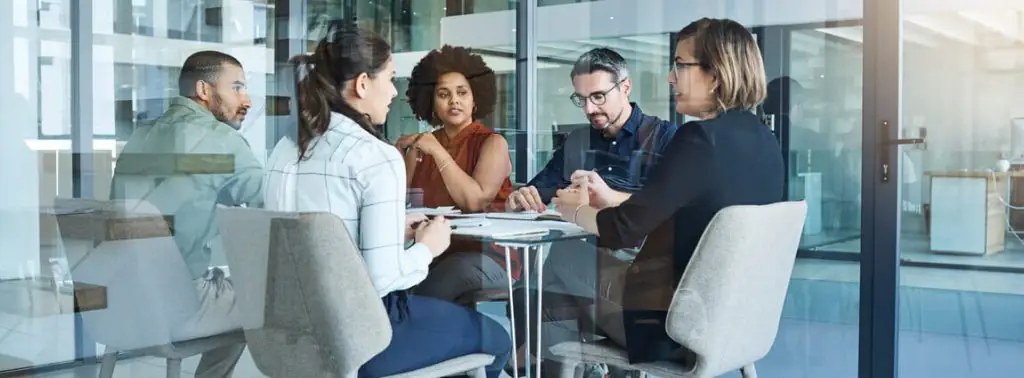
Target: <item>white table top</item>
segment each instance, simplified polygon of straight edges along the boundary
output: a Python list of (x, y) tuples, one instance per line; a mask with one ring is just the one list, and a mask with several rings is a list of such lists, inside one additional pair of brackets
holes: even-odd
[(523, 220), (488, 218), (485, 226), (460, 228), (453, 230), (452, 235), (487, 241), (502, 242), (521, 242), (529, 244), (538, 243), (544, 243), (592, 236), (579, 226), (568, 222), (549, 220)]

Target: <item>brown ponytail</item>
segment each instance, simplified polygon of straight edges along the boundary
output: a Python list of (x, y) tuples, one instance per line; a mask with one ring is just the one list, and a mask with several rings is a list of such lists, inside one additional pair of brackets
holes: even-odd
[(345, 83), (365, 73), (374, 78), (384, 67), (391, 55), (390, 45), (377, 35), (356, 28), (335, 23), (331, 25), (324, 39), (319, 42), (313, 54), (293, 57), (291, 61), (297, 81), (296, 88), (296, 96), (298, 100), (298, 118), (297, 143), (299, 147), (299, 159), (305, 158), (311, 140), (324, 133), (329, 128), (331, 112), (337, 112), (351, 119), (376, 138), (383, 139), (379, 129), (373, 125), (368, 115), (357, 111), (344, 101), (342, 93)]

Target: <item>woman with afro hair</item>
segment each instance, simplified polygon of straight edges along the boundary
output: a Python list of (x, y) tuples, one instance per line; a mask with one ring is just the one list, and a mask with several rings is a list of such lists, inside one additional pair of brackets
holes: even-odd
[[(453, 206), (464, 212), (502, 211), (506, 200), (512, 191), (510, 177), (512, 166), (507, 143), (503, 136), (479, 122), (494, 110), (496, 98), (496, 76), (480, 56), (463, 47), (446, 46), (429, 52), (412, 70), (407, 97), (415, 117), (436, 127), (434, 131), (401, 137), (397, 143), (406, 164), (406, 176), (409, 188), (423, 190), (423, 207)], [(455, 242), (445, 258), (437, 262), (427, 279), (415, 289), (418, 294), (456, 301), (465, 300), (463, 296), (479, 289), (502, 288), (507, 279), (504, 267), (504, 255), (478, 243), (461, 243)], [(518, 268), (518, 256), (513, 256), (514, 268)], [(482, 248), (487, 256), (481, 255)]]

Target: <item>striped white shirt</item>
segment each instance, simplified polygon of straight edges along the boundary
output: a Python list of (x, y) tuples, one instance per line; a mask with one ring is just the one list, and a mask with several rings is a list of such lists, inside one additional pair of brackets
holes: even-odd
[(332, 113), (329, 128), (324, 134), (310, 141), (305, 159), (300, 161), (297, 144), (289, 138), (283, 138), (275, 147), (268, 162), (264, 185), (266, 209), (293, 212), (330, 212), (342, 219), (348, 231), (362, 252), (371, 279), (378, 293), (382, 297), (393, 291), (408, 289), (424, 280), (433, 257), (425, 245), (418, 243), (405, 250), (406, 187), (404, 163), (396, 148), (376, 138), (349, 118), (337, 113)]

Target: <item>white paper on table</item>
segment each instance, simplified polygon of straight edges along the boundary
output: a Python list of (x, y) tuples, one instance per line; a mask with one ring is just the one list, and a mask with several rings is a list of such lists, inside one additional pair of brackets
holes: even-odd
[(427, 216), (449, 215), (458, 214), (462, 212), (453, 207), (449, 206), (448, 207), (428, 208), (406, 208), (406, 214), (423, 214)]
[(522, 220), (534, 220), (541, 216), (549, 216), (560, 217), (560, 213), (555, 209), (549, 209), (542, 213), (539, 213), (535, 211), (511, 212), (501, 213), (488, 213), (487, 218), (499, 219)]
[(453, 229), (463, 228), (478, 227), (485, 227), (491, 225), (490, 221), (486, 219), (482, 219), (478, 217), (473, 218), (462, 218), (452, 219), (450, 222)]
[(487, 217), (487, 213), (473, 213), (465, 214), (459, 213), (456, 213), (452, 214), (445, 214), (445, 216), (451, 218), (455, 219), (476, 218), (483, 218)]
[(545, 235), (549, 232), (549, 228), (530, 222), (495, 222), (482, 227), (460, 228), (451, 231), (456, 235), (468, 236), (485, 237), (497, 239), (506, 239), (518, 237), (535, 236)]

